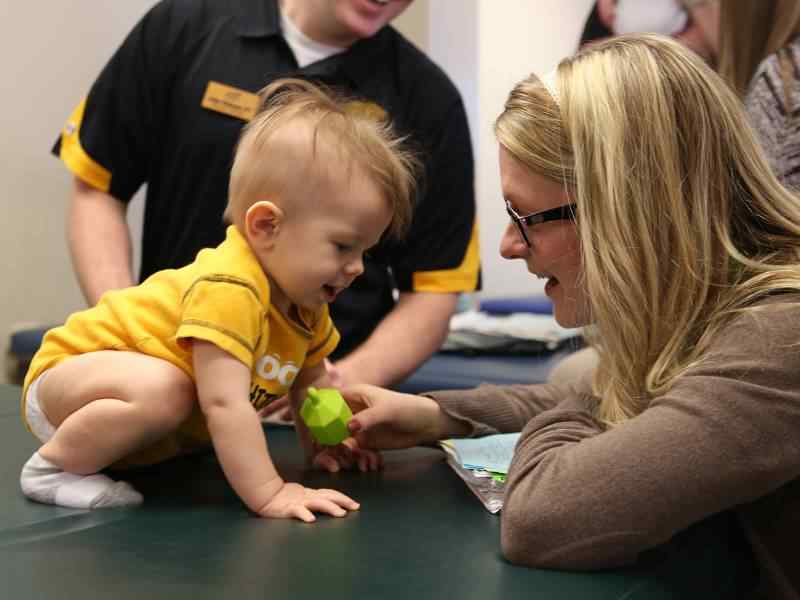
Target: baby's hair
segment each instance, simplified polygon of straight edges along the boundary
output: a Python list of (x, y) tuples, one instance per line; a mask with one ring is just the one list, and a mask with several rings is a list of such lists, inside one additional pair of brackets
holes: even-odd
[[(412, 220), (416, 177), (420, 169), (418, 160), (406, 147), (405, 140), (397, 135), (387, 121), (375, 117), (383, 111), (352, 110), (357, 106), (365, 106), (318, 84), (302, 79), (283, 78), (275, 81), (261, 90), (262, 108), (255, 118), (243, 128), (236, 150), (229, 185), (228, 204), (224, 216), (225, 221), (241, 227), (244, 215), (254, 203), (272, 195), (279, 196), (292, 186), (345, 169), (349, 172), (355, 167), (374, 183), (391, 207), (393, 216), (387, 232), (390, 237), (401, 238)], [(335, 158), (335, 164), (319, 159), (320, 152), (332, 152), (324, 158)], [(286, 125), (300, 125), (297, 131), (285, 132)]]

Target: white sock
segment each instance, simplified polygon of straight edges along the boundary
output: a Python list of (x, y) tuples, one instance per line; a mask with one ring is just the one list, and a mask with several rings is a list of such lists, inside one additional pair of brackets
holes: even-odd
[(131, 506), (142, 504), (143, 496), (126, 482), (113, 480), (102, 474), (84, 476), (66, 472), (42, 457), (36, 451), (23, 467), (20, 477), (20, 485), (25, 496), (37, 502), (67, 507), (88, 509), (95, 508)]

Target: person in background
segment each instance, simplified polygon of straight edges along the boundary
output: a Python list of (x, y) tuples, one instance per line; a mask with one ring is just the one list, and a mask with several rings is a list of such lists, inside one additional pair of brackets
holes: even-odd
[[(230, 175), (226, 239), (216, 248), (203, 250), (189, 266), (157, 272), (138, 286), (107, 292), (96, 306), (72, 315), (63, 326), (51, 330), (34, 358), (23, 388), (23, 421), (43, 445), (22, 468), (20, 483), (25, 496), (43, 503), (80, 508), (134, 505), (143, 499), (127, 482), (115, 481), (99, 471), (109, 467), (149, 465), (212, 445), (229, 483), (249, 509), (260, 516), (314, 521), (313, 510), (341, 517), (359, 505), (338, 491), (313, 489), (284, 481), (273, 465), (256, 411), (272, 398), (289, 394), (296, 415), (309, 384), (328, 385), (323, 360), (341, 339), (328, 314), (328, 304), (363, 272), (363, 254), (385, 234), (401, 235), (411, 220), (415, 162), (389, 128), (363, 115), (348, 114), (348, 105), (301, 80), (277, 80), (263, 91), (267, 106), (244, 128)], [(356, 463), (364, 470), (377, 468), (379, 456), (344, 446), (315, 454), (308, 432), (298, 423), (304, 448), (319, 466), (332, 471)]]
[(620, 34), (642, 32), (658, 33), (672, 36), (707, 60), (711, 59), (712, 53), (703, 24), (707, 19), (708, 10), (705, 0), (698, 0), (686, 2), (679, 0), (652, 0), (644, 3), (639, 0), (598, 0), (588, 18), (579, 43), (579, 48), (591, 42)]
[(614, 19), (614, 14), (616, 6), (616, 0), (597, 0), (588, 15), (581, 34), (578, 46), (582, 47), (587, 44), (605, 39), (614, 35), (612, 30)]
[[(710, 10), (708, 20), (709, 40), (715, 49), (719, 72), (733, 87), (743, 100), (750, 121), (756, 131), (777, 176), (787, 186), (800, 190), (800, 2), (793, 0), (721, 0), (715, 8), (716, 2), (710, 2), (709, 7), (716, 10), (716, 14)], [(714, 35), (714, 17), (719, 19), (718, 35)]]
[(459, 293), (475, 291), (479, 284), (479, 255), (474, 200), (472, 151), (464, 107), (456, 88), (444, 73), (387, 23), (406, 9), (412, 0), (164, 0), (156, 4), (132, 30), (68, 120), (52, 150), (75, 176), (68, 221), (68, 241), (76, 273), (89, 305), (94, 305), (106, 291), (131, 286), (136, 281), (131, 266), (131, 242), (124, 215), (129, 201), (142, 184), (147, 184), (140, 281), (157, 271), (189, 264), (201, 248), (217, 246), (225, 237), (222, 217), (227, 195), (227, 177), (240, 128), (251, 119), (258, 104), (256, 92), (278, 77), (296, 76), (319, 81), (357, 98), (350, 109), (392, 124), (400, 136), (408, 136), (424, 166), (414, 221), (404, 241), (385, 240), (365, 260), (365, 273), (331, 305), (331, 313), (343, 340), (333, 355), (338, 380), (393, 384), (412, 372), (442, 345)]
[[(792, 188), (800, 189), (800, 68), (800, 3), (794, 0), (659, 0), (659, 6), (649, 2), (646, 6), (636, 0), (598, 0), (596, 11), (608, 28), (608, 35), (641, 31), (652, 31), (672, 35), (712, 64), (743, 100), (749, 117), (780, 180)], [(682, 8), (683, 17), (677, 12)]]
[(513, 88), (496, 125), (504, 206), (510, 218), (499, 248), (503, 258), (524, 260), (531, 274), (544, 278), (557, 321), (565, 327), (588, 327), (600, 361), (595, 371), (568, 385), (492, 386), (414, 396), (362, 384), (344, 391), (355, 414), (348, 426), (362, 447), (377, 449), (404, 447), (459, 436), (521, 431), (507, 479), (501, 522), (501, 547), (509, 561), (536, 568), (599, 569), (629, 564), (694, 523), (724, 512), (735, 513), (761, 568), (759, 588), (766, 598), (797, 599), (800, 585), (796, 546), (800, 531), (800, 273), (800, 201), (777, 179), (736, 95), (702, 59), (675, 40), (647, 33), (615, 37), (589, 46), (544, 77), (531, 76)]

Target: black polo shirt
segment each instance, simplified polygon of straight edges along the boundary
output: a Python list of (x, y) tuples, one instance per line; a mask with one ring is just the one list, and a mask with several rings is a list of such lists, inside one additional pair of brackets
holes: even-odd
[(162, 269), (180, 267), (192, 261), (199, 249), (220, 244), (224, 237), (222, 216), (227, 200), (228, 178), (235, 146), (244, 121), (200, 106), (210, 80), (254, 93), (278, 77), (299, 75), (317, 79), (384, 108), (398, 133), (409, 136), (426, 168), (410, 233), (402, 243), (387, 243), (368, 257), (364, 275), (339, 297), (331, 310), (343, 339), (337, 355), (345, 354), (363, 341), (394, 305), (392, 291), (472, 291), (478, 286), (479, 272), (473, 181), (473, 162), (466, 116), (460, 96), (444, 72), (390, 26), (369, 39), (357, 42), (348, 50), (300, 70), (280, 31), (280, 17), (277, 0), (164, 0), (153, 7), (134, 28), (95, 81), (86, 99), (75, 109), (52, 150), (77, 177), (127, 203), (143, 183), (147, 183), (140, 279)]

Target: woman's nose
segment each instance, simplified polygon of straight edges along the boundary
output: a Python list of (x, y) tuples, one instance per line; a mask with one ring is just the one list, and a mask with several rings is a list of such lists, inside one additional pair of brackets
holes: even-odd
[(504, 231), (500, 242), (500, 246), (499, 250), (502, 257), (509, 260), (518, 259), (523, 259), (527, 256), (529, 249), (523, 239), (516, 227), (513, 223), (508, 223)]

